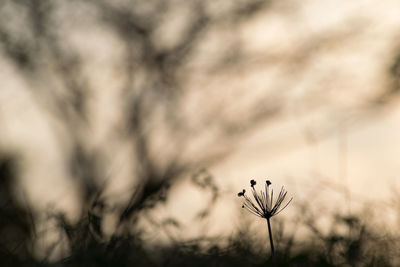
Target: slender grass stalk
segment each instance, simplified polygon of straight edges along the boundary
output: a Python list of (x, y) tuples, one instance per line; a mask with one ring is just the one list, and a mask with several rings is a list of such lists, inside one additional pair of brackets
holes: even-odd
[(269, 217), (267, 220), (268, 227), (269, 237), (270, 242), (271, 254), (272, 258), (274, 258), (275, 252), (273, 241), (271, 226), (270, 219)]

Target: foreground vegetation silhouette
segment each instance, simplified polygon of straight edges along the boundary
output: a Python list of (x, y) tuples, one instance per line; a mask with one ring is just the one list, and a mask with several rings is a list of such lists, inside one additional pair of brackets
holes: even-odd
[(278, 214), (289, 205), (292, 200), (292, 197), (282, 208), (281, 206), (286, 197), (287, 193), (282, 186), (280, 193), (274, 203), (273, 194), (273, 189), (269, 190), (271, 183), (269, 180), (266, 180), (265, 185), (265, 192), (261, 190), (259, 194), (255, 189), (256, 181), (252, 180), (250, 182), (255, 203), (250, 198), (246, 196), (246, 192), (244, 188), (242, 192), (237, 193), (239, 197), (243, 197), (245, 200), (244, 205), (243, 203), (242, 208), (246, 208), (249, 212), (259, 217), (267, 220), (271, 252), (272, 257), (274, 257), (275, 252), (272, 233), (271, 227), (271, 223), (270, 219), (274, 216)]
[[(326, 233), (316, 225), (317, 218), (307, 212), (307, 206), (297, 207), (306, 219), (300, 223), (312, 232), (305, 240), (294, 242), (294, 236), (283, 232), (282, 227), (276, 227), (275, 237), (279, 248), (276, 252), (274, 263), (264, 252), (265, 246), (260, 245), (260, 241), (245, 227), (225, 239), (224, 245), (211, 238), (204, 238), (203, 240), (177, 241), (168, 245), (156, 245), (147, 243), (141, 232), (122, 231), (107, 240), (99, 238), (103, 233), (101, 229), (102, 216), (98, 211), (98, 204), (91, 203), (88, 213), (82, 216), (76, 224), (70, 224), (62, 214), (54, 215), (58, 229), (65, 234), (66, 240), (56, 240), (54, 247), (66, 241), (70, 249), (68, 255), (55, 261), (40, 259), (33, 254), (33, 243), (37, 237), (35, 233), (35, 223), (32, 217), (32, 211), (13, 195), (17, 168), (15, 158), (3, 155), (0, 162), (1, 201), (0, 215), (0, 260), (1, 266), (267, 266), (275, 264), (282, 266), (397, 266), (399, 258), (398, 251), (399, 238), (395, 236), (390, 236), (383, 234), (382, 230), (376, 231), (371, 226), (364, 222), (362, 215), (332, 215), (332, 228)], [(283, 220), (277, 224), (284, 224)], [(343, 228), (347, 231), (338, 231)]]

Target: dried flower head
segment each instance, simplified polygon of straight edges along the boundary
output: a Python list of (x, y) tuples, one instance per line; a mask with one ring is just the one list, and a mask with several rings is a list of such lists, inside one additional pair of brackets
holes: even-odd
[(243, 191), (238, 193), (238, 197), (244, 196), (244, 195), (246, 191), (244, 188)]
[(292, 200), (292, 198), (282, 207), (281, 207), (287, 195), (287, 190), (286, 192), (283, 186), (277, 198), (274, 203), (273, 194), (273, 189), (269, 190), (271, 183), (269, 180), (266, 180), (265, 185), (265, 192), (262, 191), (258, 192), (255, 189), (256, 181), (252, 179), (250, 182), (252, 192), (255, 202), (245, 195), (246, 191), (244, 189), (238, 193), (238, 197), (244, 197), (245, 200), (241, 208), (245, 208), (249, 211), (255, 215), (267, 220), (269, 237), (270, 242), (271, 252), (272, 258), (274, 258), (275, 251), (274, 246), (270, 218), (276, 215), (286, 208)]
[(246, 195), (244, 190), (238, 193), (238, 197), (244, 197), (245, 201), (242, 206), (253, 214), (262, 218), (268, 219), (278, 214), (289, 205), (292, 200), (292, 198), (282, 207), (281, 207), (287, 195), (287, 191), (282, 187), (280, 192), (274, 204), (273, 197), (273, 189), (269, 190), (269, 185), (270, 187), (271, 183), (268, 179), (265, 184), (265, 192), (263, 191), (257, 192), (255, 189), (256, 181), (251, 179), (250, 183), (252, 192), (255, 202)]

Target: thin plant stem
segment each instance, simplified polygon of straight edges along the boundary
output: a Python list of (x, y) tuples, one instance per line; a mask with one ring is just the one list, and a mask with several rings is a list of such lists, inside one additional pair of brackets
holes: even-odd
[(271, 227), (270, 218), (267, 218), (268, 227), (269, 235), (270, 243), (271, 251), (271, 255), (273, 259), (274, 257), (275, 251), (273, 242), (272, 233)]
[(274, 255), (275, 257), (275, 252), (271, 227), (270, 218), (278, 214), (288, 206), (291, 202), (292, 198), (282, 207), (281, 207), (285, 199), (287, 192), (282, 185), (282, 187), (279, 194), (274, 203), (273, 198), (273, 190), (268, 187), (272, 184), (269, 180), (266, 180), (265, 185), (265, 192), (263, 191), (257, 192), (255, 188), (256, 182), (254, 179), (250, 180), (251, 192), (255, 200), (250, 199), (246, 194), (246, 190), (244, 189), (236, 195), (245, 198), (241, 208), (246, 208), (249, 212), (261, 218), (265, 218), (267, 220), (271, 251), (272, 262), (275, 262)]

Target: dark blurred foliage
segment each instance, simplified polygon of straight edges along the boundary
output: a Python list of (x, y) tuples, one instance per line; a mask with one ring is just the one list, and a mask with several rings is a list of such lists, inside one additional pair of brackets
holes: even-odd
[[(116, 139), (131, 149), (132, 177), (136, 184), (128, 202), (113, 208), (118, 210), (119, 220), (115, 234), (121, 235), (140, 231), (136, 228), (139, 214), (165, 200), (168, 190), (176, 179), (199, 169), (205, 164), (225, 155), (228, 148), (213, 151), (212, 147), (190, 158), (182, 156), (192, 137), (207, 133), (208, 129), (216, 126), (218, 130), (211, 143), (216, 143), (223, 138), (233, 138), (261, 118), (266, 118), (275, 112), (268, 104), (252, 113), (245, 120), (231, 121), (226, 125), (224, 120), (215, 113), (205, 116), (199, 125), (189, 125), (182, 117), (182, 67), (191, 56), (199, 39), (207, 28), (219, 24), (234, 25), (267, 7), (268, 1), (247, 1), (233, 5), (228, 4), (224, 13), (211, 15), (206, 13), (205, 6), (211, 3), (203, 1), (59, 1), (22, 1), (1, 1), (0, 44), (4, 55), (17, 70), (18, 75), (23, 78), (37, 103), (48, 113), (63, 152), (66, 166), (70, 176), (79, 185), (82, 217), (88, 219), (87, 223), (72, 225), (62, 216), (57, 217), (71, 240), (78, 240), (84, 229), (92, 229), (101, 237), (102, 214), (110, 208), (102, 196), (106, 171), (104, 164), (106, 151)], [(90, 12), (96, 26), (107, 28), (122, 45), (122, 57), (116, 67), (121, 69), (121, 108), (123, 115), (121, 125), (112, 130), (108, 142), (102, 147), (90, 147), (87, 142), (91, 137), (91, 119), (89, 109), (92, 89), (90, 81), (92, 74), (84, 69), (87, 62), (79, 47), (73, 47), (67, 38), (75, 19), (90, 24), (81, 10)], [(180, 6), (186, 7), (191, 12), (183, 30), (174, 45), (164, 46), (155, 39), (157, 30), (164, 25), (162, 16)], [(167, 141), (172, 149), (160, 147), (161, 151), (155, 154), (154, 143), (160, 132), (168, 134)], [(208, 180), (200, 182), (194, 178), (195, 183), (202, 187), (207, 186)], [(213, 194), (212, 203), (216, 200), (216, 186), (212, 185)], [(205, 216), (208, 211), (203, 211), (200, 216)], [(159, 158), (166, 152), (166, 156)], [(82, 245), (87, 243), (77, 242)]]
[(34, 222), (32, 212), (26, 205), (21, 205), (14, 194), (15, 188), (17, 165), (14, 157), (0, 154), (0, 262), (2, 266), (16, 266), (31, 265), (35, 262), (32, 258), (29, 248), (33, 237), (34, 237)]
[[(244, 132), (275, 116), (281, 108), (279, 99), (269, 95), (255, 103), (256, 108), (244, 118), (225, 120), (218, 107), (209, 115), (200, 114), (203, 123), (195, 126), (186, 125), (181, 118), (182, 86), (182, 66), (189, 60), (204, 32), (215, 25), (226, 25), (233, 28), (269, 7), (270, 1), (260, 0), (237, 1), (215, 15), (206, 12), (205, 6), (213, 1), (142, 1), (75, 0), (69, 1), (35, 0), (2, 0), (0, 4), (0, 46), (3, 53), (24, 79), (36, 100), (57, 122), (55, 132), (60, 130), (60, 142), (65, 150), (65, 164), (80, 190), (81, 215), (79, 221), (71, 223), (63, 213), (53, 212), (47, 219), (55, 221), (61, 237), (48, 251), (49, 258), (53, 248), (65, 242), (69, 249), (68, 255), (54, 263), (34, 257), (32, 247), (37, 234), (33, 210), (17, 196), (17, 158), (0, 156), (0, 244), (1, 266), (263, 266), (267, 263), (283, 266), (394, 266), (392, 261), (394, 241), (380, 236), (357, 216), (338, 216), (333, 219), (334, 224), (347, 227), (348, 231), (344, 233), (336, 232), (335, 227), (325, 235), (315, 224), (315, 215), (307, 217), (304, 223), (315, 236), (300, 246), (294, 244), (294, 236), (288, 236), (282, 232), (277, 234), (279, 247), (276, 262), (271, 262), (268, 254), (261, 251), (246, 229), (229, 238), (227, 245), (222, 246), (212, 238), (197, 239), (189, 241), (174, 240), (169, 246), (149, 247), (138, 224), (140, 215), (160, 204), (166, 202), (169, 190), (180, 177), (192, 174), (193, 184), (212, 193), (209, 202), (198, 214), (199, 218), (207, 217), (221, 192), (212, 177), (202, 166), (221, 158), (229, 152), (229, 147), (222, 150), (203, 151), (194, 158), (184, 158), (181, 153), (190, 141), (187, 136), (205, 134), (209, 128), (217, 127), (217, 134), (209, 145), (225, 139), (233, 140)], [(96, 23), (112, 32), (123, 46), (123, 59), (120, 66), (123, 79), (122, 108), (125, 115), (122, 129), (116, 129), (114, 138), (126, 140), (132, 150), (132, 164), (136, 167), (131, 175), (137, 184), (130, 194), (129, 201), (118, 207), (111, 207), (103, 195), (104, 187), (103, 150), (86, 146), (90, 135), (90, 118), (88, 107), (92, 87), (85, 69), (85, 60), (78, 51), (64, 42), (64, 33), (60, 29), (60, 21), (73, 21), (80, 10), (94, 12)], [(163, 23), (159, 17), (169, 10), (181, 4), (192, 11), (177, 41), (172, 44), (163, 46), (154, 37)], [(153, 121), (162, 109), (163, 130), (173, 132), (170, 141), (174, 146), (172, 153), (160, 160), (151, 149), (154, 136), (160, 125)], [(104, 238), (102, 227), (103, 218), (111, 209), (118, 214), (118, 222), (113, 235), (108, 239)], [(179, 222), (172, 217), (162, 222), (154, 221), (149, 218), (152, 224), (164, 229), (171, 225), (179, 228)], [(218, 67), (234, 64), (240, 59), (240, 52), (234, 50)], [(6, 23), (12, 16), (21, 16), (22, 23)], [(390, 71), (398, 78), (398, 60)], [(64, 9), (72, 9), (68, 16), (59, 13)], [(388, 93), (398, 90), (398, 80)]]
[[(102, 203), (93, 204), (86, 216), (82, 217), (78, 223), (71, 225), (62, 214), (53, 214), (60, 230), (64, 231), (70, 247), (70, 255), (54, 263), (50, 263), (34, 258), (31, 254), (32, 240), (35, 236), (34, 232), (35, 226), (31, 213), (25, 204), (19, 204), (12, 192), (13, 183), (16, 177), (16, 162), (14, 158), (3, 155), (0, 159), (1, 204), (0, 209), (0, 251), (1, 255), (0, 260), (1, 266), (267, 266), (396, 266), (395, 261), (398, 257), (396, 248), (399, 240), (383, 237), (380, 229), (373, 229), (361, 219), (363, 215), (336, 215), (331, 222), (332, 226), (329, 231), (325, 232), (316, 225), (318, 215), (311, 214), (305, 205), (299, 208), (302, 219), (298, 222), (305, 225), (313, 234), (299, 245), (293, 243), (294, 234), (284, 233), (284, 221), (276, 220), (276, 239), (279, 245), (278, 254), (273, 262), (264, 251), (265, 246), (260, 245), (260, 241), (255, 241), (245, 224), (236, 234), (230, 237), (226, 245), (222, 246), (215, 243), (213, 239), (207, 238), (189, 241), (176, 241), (171, 245), (146, 247), (140, 233), (126, 233), (113, 237), (107, 241), (100, 239), (101, 231), (98, 226), (102, 218), (101, 212), (94, 215), (96, 209), (98, 213), (103, 208), (95, 207)], [(211, 177), (206, 174), (204, 179), (195, 178), (200, 185), (213, 188)], [(346, 231), (339, 231), (341, 227)]]

